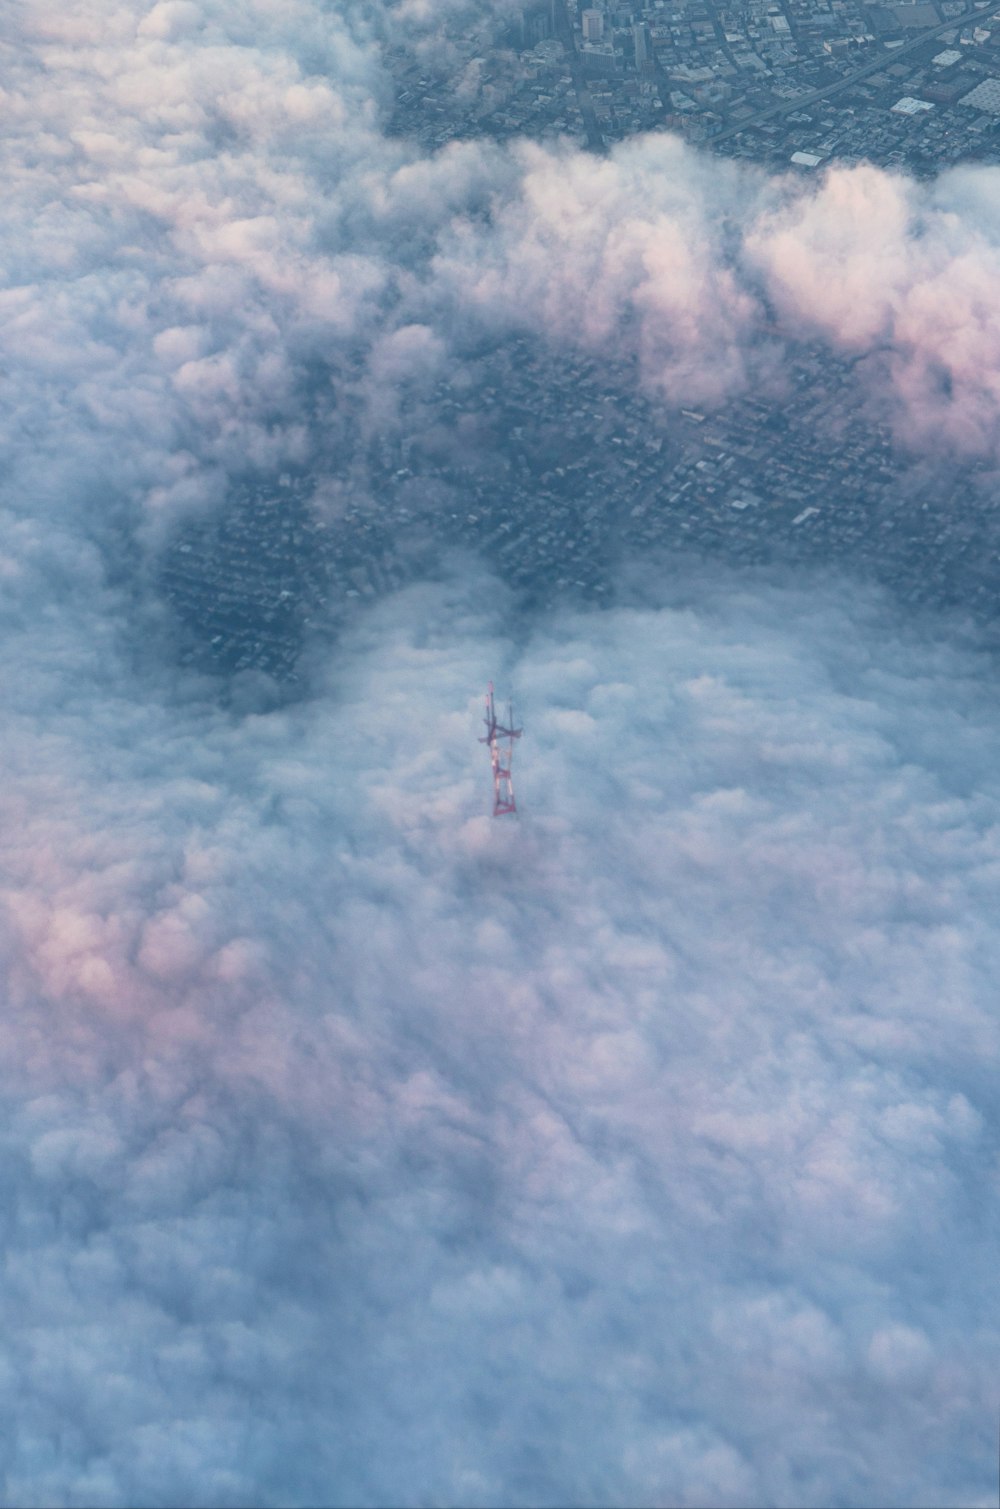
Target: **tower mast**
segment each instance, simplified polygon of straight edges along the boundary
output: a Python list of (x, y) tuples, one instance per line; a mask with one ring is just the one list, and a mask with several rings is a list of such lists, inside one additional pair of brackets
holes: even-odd
[(496, 714), (493, 683), (491, 681), (486, 696), (486, 712), (485, 721), (487, 733), (478, 741), (489, 745), (494, 789), (493, 817), (517, 812), (511, 770), (515, 740), (521, 737), (523, 729), (514, 727), (512, 703), (508, 701), (506, 724), (499, 722)]

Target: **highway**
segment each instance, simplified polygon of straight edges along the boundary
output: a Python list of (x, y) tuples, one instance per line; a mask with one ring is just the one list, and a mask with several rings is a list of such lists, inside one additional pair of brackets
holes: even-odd
[(932, 27), (921, 30), (917, 36), (894, 49), (881, 51), (875, 60), (864, 65), (849, 75), (830, 84), (767, 107), (705, 139), (704, 145), (714, 147), (747, 130), (796, 110), (807, 108), (823, 100), (848, 90), (864, 79), (880, 71), (897, 59), (906, 55), (941, 33), (958, 28), (979, 17), (990, 8), (990, 0), (981, 0), (960, 14)]

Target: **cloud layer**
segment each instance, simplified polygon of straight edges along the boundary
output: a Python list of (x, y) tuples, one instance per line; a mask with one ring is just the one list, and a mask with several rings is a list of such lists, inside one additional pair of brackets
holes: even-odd
[[(77, 660), (74, 693), (58, 711), (42, 678), (60, 647), (41, 643), (19, 687), (3, 798), (6, 1026), (4, 1497), (17, 1502), (986, 1503), (992, 1488), (997, 1022), (998, 732), (976, 653), (898, 630), (884, 605), (840, 587), (801, 591), (733, 578), (674, 586), (666, 604), (549, 620), (519, 647), (480, 612), (488, 582), (415, 588), (367, 616), (308, 705), (241, 721), (194, 703), (121, 697), (120, 664)], [(497, 666), (520, 692), (521, 821), (493, 823), (471, 691)]]
[(430, 158), (383, 132), (391, 90), (376, 43), (437, 38), (417, 9), (236, 3), (76, 6), (66, 13), (26, 0), (5, 18), (3, 171), (8, 188), (1, 247), (8, 280), (1, 299), (6, 427), (14, 496), (87, 515), (96, 533), (110, 516), (146, 549), (157, 548), (180, 516), (220, 506), (234, 475), (269, 478), (290, 467), (365, 481), (352, 467), (358, 434), (392, 425), (385, 384), (418, 383), (477, 339), (524, 330), (555, 346), (635, 357), (639, 379), (671, 404), (719, 401), (750, 383), (775, 389), (798, 341), (816, 341), (856, 358), (858, 388), (909, 445), (992, 457), (997, 430), (997, 170), (959, 169), (926, 186), (866, 166), (832, 169), (823, 180), (776, 180), (695, 154), (668, 137), (635, 140), (603, 162), (560, 145), (456, 143)]
[[(254, 3), (23, 4), (3, 17), (2, 396), (7, 463), (0, 553), (4, 736), (0, 798), (1, 1084), (5, 1110), (0, 1467), (6, 1501), (28, 1503), (991, 1503), (994, 1436), (998, 797), (991, 665), (962, 643), (935, 640), (847, 585), (728, 575), (663, 581), (608, 613), (520, 622), (480, 569), (409, 590), (360, 617), (297, 706), (242, 717), (135, 643), (155, 620), (148, 568), (181, 519), (220, 508), (239, 483), (296, 470), (325, 497), (365, 485), (357, 451), (475, 344), (526, 329), (558, 349), (621, 353), (669, 404), (780, 381), (782, 361), (803, 338), (873, 360), (900, 433), (987, 454), (995, 442), (995, 171), (955, 172), (927, 187), (858, 167), (805, 188), (699, 158), (669, 139), (638, 141), (600, 162), (561, 146), (457, 144), (431, 158), (387, 136), (379, 39), (435, 45), (426, 9)], [(520, 752), (521, 822), (490, 822), (476, 696), (490, 675), (517, 690), (529, 733)]]

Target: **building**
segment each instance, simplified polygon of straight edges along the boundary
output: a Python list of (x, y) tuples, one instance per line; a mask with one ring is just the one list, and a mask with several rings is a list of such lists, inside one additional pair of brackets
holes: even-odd
[(595, 44), (602, 42), (604, 38), (604, 12), (597, 9), (587, 9), (582, 12), (582, 22), (583, 38), (585, 42)]
[(552, 0), (537, 0), (534, 4), (526, 5), (522, 11), (519, 23), (516, 27), (516, 41), (523, 50), (527, 50), (548, 39), (554, 34), (554, 21)]

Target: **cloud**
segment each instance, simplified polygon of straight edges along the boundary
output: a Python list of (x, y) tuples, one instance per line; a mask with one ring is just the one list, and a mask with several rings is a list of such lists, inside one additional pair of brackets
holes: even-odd
[(513, 316), (523, 329), (541, 328), (552, 339), (597, 352), (622, 346), (639, 357), (644, 381), (670, 399), (702, 400), (734, 391), (744, 380), (743, 356), (759, 308), (721, 252), (718, 224), (720, 209), (752, 201), (755, 182), (722, 165), (709, 169), (674, 138), (662, 137), (625, 149), (608, 161), (527, 144), (514, 149), (522, 171), (516, 192), (501, 205), (488, 225), (459, 223), (435, 268), (447, 288), (493, 323), (509, 326)]
[(991, 292), (999, 274), (995, 169), (954, 169), (927, 186), (866, 164), (831, 168), (817, 181), (770, 179), (751, 169), (705, 159), (668, 136), (626, 143), (601, 162), (574, 151), (526, 144), (511, 149), (522, 169), (516, 191), (499, 201), (490, 222), (456, 220), (445, 235), (435, 268), (447, 288), (494, 329), (543, 330), (550, 339), (595, 352), (615, 351), (635, 358), (643, 385), (672, 404), (718, 402), (753, 385), (778, 396), (783, 371), (801, 343), (822, 339), (830, 353), (873, 358), (871, 372), (859, 374), (858, 396), (875, 401), (905, 447), (920, 452), (945, 446), (959, 456), (992, 456), (995, 450), (1000, 347)]
[(602, 161), (564, 145), (455, 143), (430, 157), (384, 131), (391, 90), (376, 43), (384, 36), (406, 45), (441, 34), (411, 9), (216, 3), (194, 7), (178, 2), (53, 10), (27, 2), (6, 23), (3, 168), (9, 192), (1, 245), (10, 283), (1, 300), (8, 435), (14, 490), (76, 516), (113, 517), (144, 551), (158, 552), (180, 520), (218, 508), (225, 478), (272, 479), (290, 468), (323, 479), (349, 477), (366, 507), (376, 508), (358, 439), (395, 424), (385, 376), (386, 351), (416, 327), (426, 327), (428, 346), (460, 364), (471, 340), (502, 342), (518, 331), (558, 352), (599, 352), (635, 360), (637, 380), (666, 404), (718, 403), (749, 386), (779, 395), (799, 343), (821, 341), (834, 353), (859, 358), (853, 392), (894, 424), (901, 441), (918, 451), (991, 457), (997, 431), (995, 168), (956, 169), (925, 185), (867, 166), (831, 169), (823, 179), (781, 180), (697, 154), (665, 135), (626, 143)]
[[(223, 509), (243, 484), (295, 470), (326, 500), (350, 495), (379, 517), (358, 453), (414, 403), (433, 411), (432, 377), (463, 377), (468, 350), (523, 330), (555, 351), (609, 351), (669, 404), (775, 382), (798, 340), (820, 341), (886, 374), (901, 435), (974, 453), (993, 444), (994, 170), (954, 172), (925, 187), (860, 167), (805, 187), (701, 158), (667, 138), (630, 144), (600, 162), (563, 146), (456, 144), (430, 157), (384, 133), (388, 86), (376, 42), (433, 48), (438, 33), (422, 9), (226, 3), (53, 7), (31, 0), (4, 21), (3, 378), (7, 470), (1, 551), (5, 731), (0, 806), (5, 1351), (0, 1368), (3, 1497), (17, 1503), (661, 1503), (986, 1502), (993, 1462), (997, 794), (989, 663), (950, 627), (905, 625), (889, 605), (849, 584), (702, 571), (644, 588), (606, 612), (521, 619), (480, 566), (411, 587), (358, 616), (334, 652), (312, 641), (309, 691), (295, 704), (249, 712), (162, 660), (154, 566), (182, 521)], [(491, 822), (477, 698), (489, 676), (516, 689), (528, 732), (518, 756), (520, 822)]]
[(919, 450), (929, 434), (967, 454), (992, 454), (995, 444), (1000, 345), (990, 292), (1000, 271), (995, 213), (990, 208), (997, 189), (992, 174), (964, 168), (945, 175), (928, 188), (865, 166), (830, 170), (820, 190), (764, 218), (748, 240), (751, 256), (766, 273), (769, 294), (793, 329), (802, 325), (827, 337), (836, 346), (858, 353), (885, 352), (897, 424), (907, 441)]
[[(4, 793), (7, 1156), (5, 1494), (17, 1502), (583, 1502), (973, 1502), (989, 1492), (995, 1305), (992, 1280), (997, 933), (993, 901), (1000, 799), (989, 755), (997, 736), (977, 652), (901, 626), (884, 603), (851, 587), (711, 576), (607, 612), (546, 618), (519, 647), (509, 640), (501, 589), (479, 578), (411, 589), (361, 619), (310, 701), (250, 719), (134, 687), (120, 659), (89, 657), (61, 708), (28, 660), (7, 696), (14, 731)], [(520, 821), (491, 821), (475, 691), (496, 667), (520, 695)], [(36, 647), (38, 666), (57, 663), (53, 642)]]

